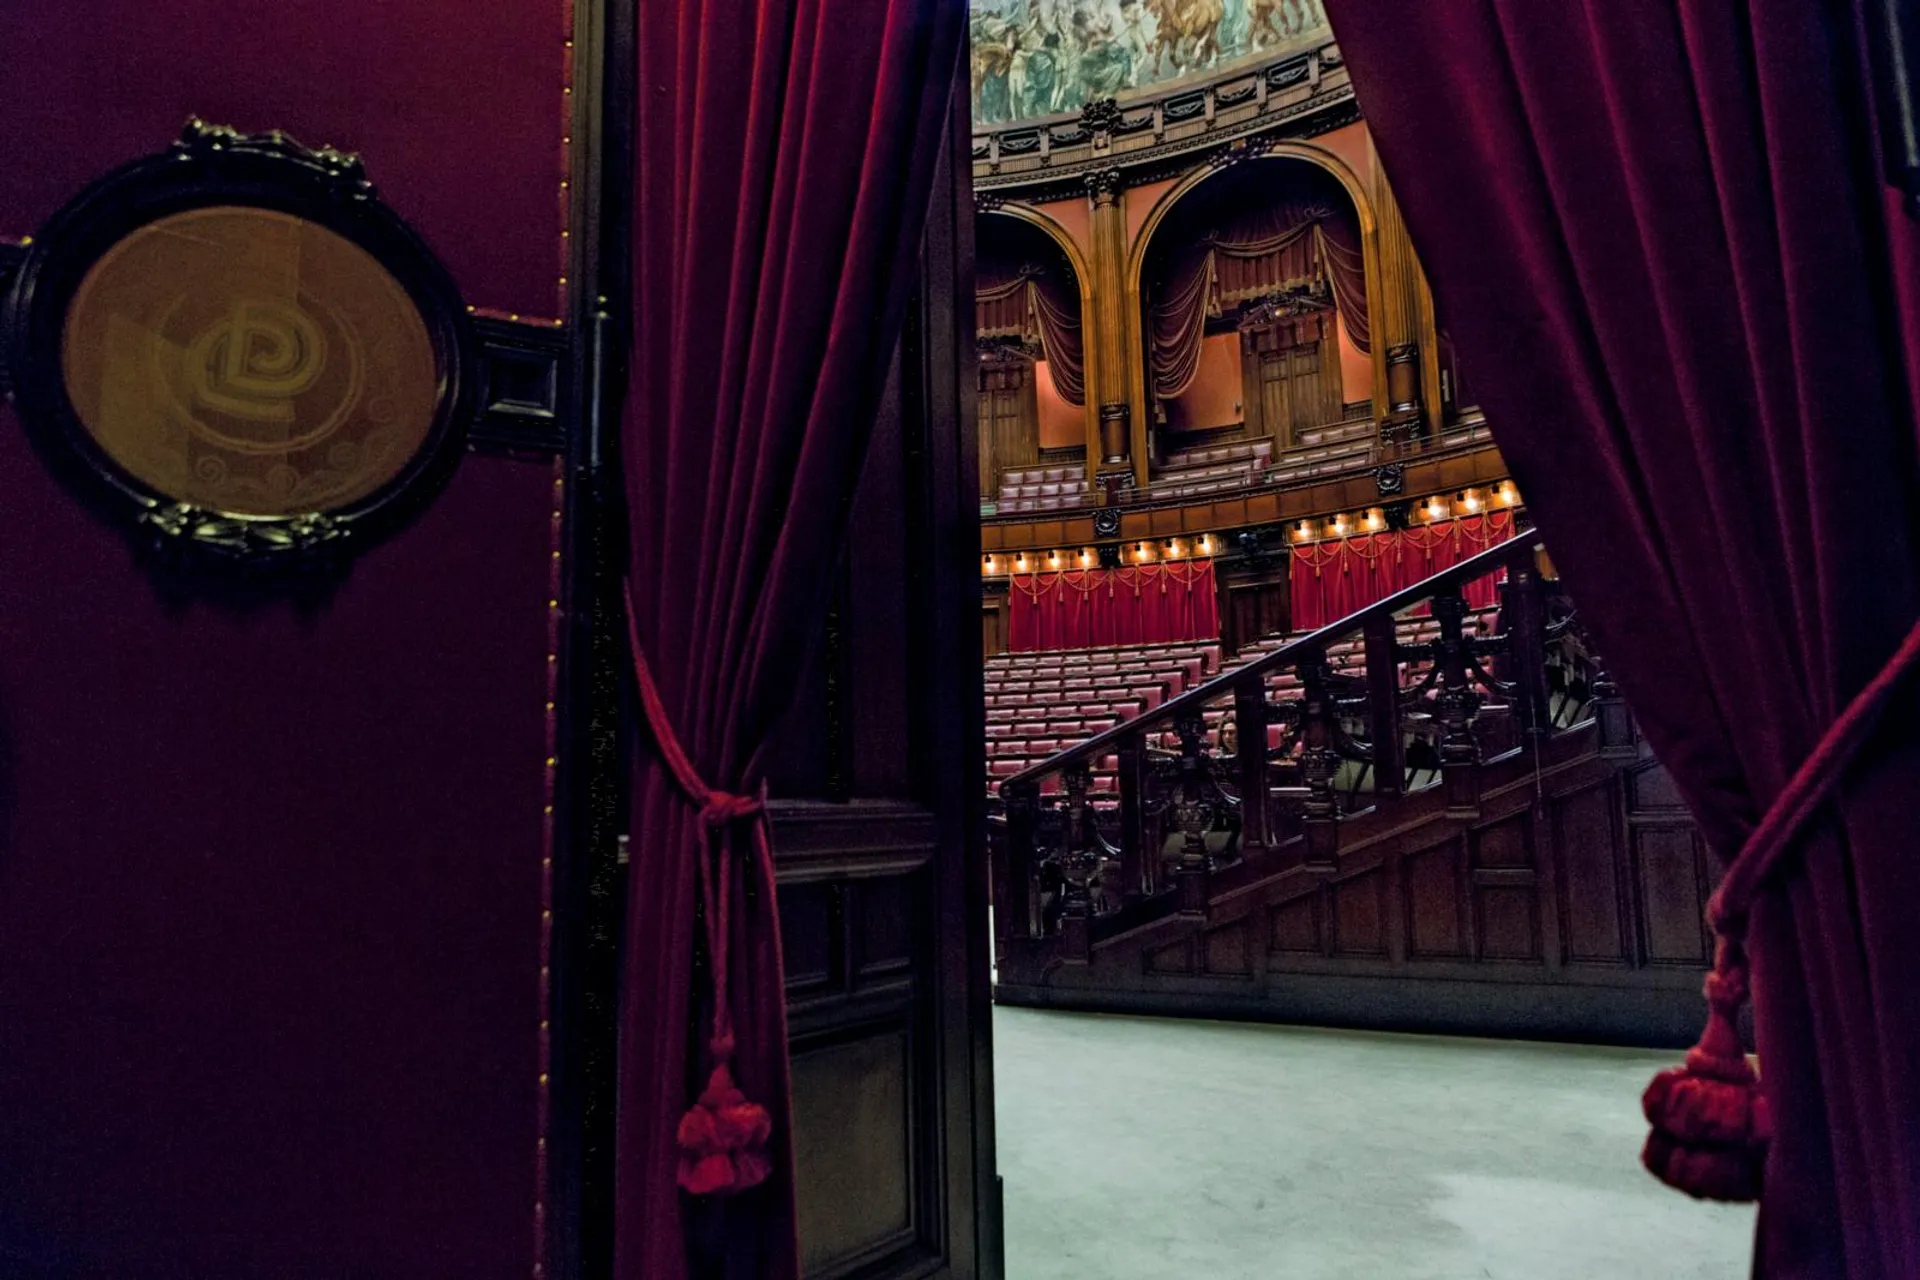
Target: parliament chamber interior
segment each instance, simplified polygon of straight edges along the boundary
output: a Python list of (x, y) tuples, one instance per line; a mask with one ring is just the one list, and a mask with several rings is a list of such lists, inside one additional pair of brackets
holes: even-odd
[(1920, 955), (1910, 848), (1920, 605), (1920, 25), (1898, 0), (1783, 6), (1253, 0), (338, 0), (325, 7), (69, 0), (0, 10), (0, 811), (0, 1280), (1536, 1280), (1920, 1279)]

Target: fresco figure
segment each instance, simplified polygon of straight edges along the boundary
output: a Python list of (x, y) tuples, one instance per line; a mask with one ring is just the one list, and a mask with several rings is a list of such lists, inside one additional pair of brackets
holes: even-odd
[(1321, 0), (971, 0), (973, 119), (982, 126), (1079, 111), (1088, 101), (1124, 95), (1170, 80), (1224, 70), (1290, 45), (1302, 45), (1326, 32)]

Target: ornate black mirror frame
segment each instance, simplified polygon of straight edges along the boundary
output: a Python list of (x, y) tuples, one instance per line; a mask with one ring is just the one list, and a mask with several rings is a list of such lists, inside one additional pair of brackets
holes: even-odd
[[(0, 348), (18, 407), (37, 451), (74, 491), (130, 530), (147, 549), (209, 563), (265, 568), (335, 562), (398, 528), (425, 507), (446, 483), (462, 454), (483, 379), (474, 331), (456, 286), (421, 238), (378, 198), (357, 155), (306, 147), (278, 132), (250, 135), (193, 119), (168, 151), (133, 162), (95, 182), (57, 213), (30, 242), (0, 303)], [(199, 208), (238, 205), (278, 211), (323, 226), (366, 252), (405, 289), (427, 331), (438, 379), (434, 418), (421, 445), (393, 478), (363, 498), (329, 510), (274, 515), (234, 514), (182, 502), (141, 482), (112, 461), (82, 424), (64, 385), (62, 343), (67, 310), (90, 269), (121, 240), (156, 220)]]

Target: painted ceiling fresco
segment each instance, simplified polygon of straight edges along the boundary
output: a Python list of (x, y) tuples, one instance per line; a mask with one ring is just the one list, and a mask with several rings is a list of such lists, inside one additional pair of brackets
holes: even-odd
[(1079, 110), (1090, 100), (1119, 96), (1176, 80), (1226, 71), (1327, 37), (1326, 21), (1320, 0), (971, 0), (972, 97), (975, 125), (988, 125)]

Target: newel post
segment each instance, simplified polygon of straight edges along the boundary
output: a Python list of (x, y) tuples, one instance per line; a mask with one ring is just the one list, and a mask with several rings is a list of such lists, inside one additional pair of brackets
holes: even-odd
[(1180, 741), (1180, 795), (1175, 807), (1175, 820), (1182, 836), (1182, 848), (1177, 871), (1180, 913), (1185, 916), (1204, 917), (1208, 909), (1210, 864), (1205, 838), (1212, 814), (1206, 795), (1205, 723), (1201, 713), (1195, 711), (1178, 716), (1175, 727)]
[(1438, 658), (1442, 688), (1437, 701), (1441, 731), (1439, 751), (1447, 817), (1467, 820), (1479, 816), (1479, 769), (1481, 752), (1472, 727), (1481, 699), (1472, 686), (1467, 641), (1464, 634), (1465, 600), (1457, 589), (1431, 598), (1431, 609), (1441, 628)]
[(1374, 796), (1379, 800), (1397, 798), (1403, 793), (1405, 780), (1404, 747), (1400, 725), (1399, 651), (1396, 620), (1391, 614), (1377, 613), (1365, 622), (1364, 637)]
[(1303, 865), (1310, 871), (1328, 873), (1338, 870), (1339, 830), (1339, 805), (1334, 783), (1340, 757), (1334, 746), (1337, 713), (1330, 684), (1330, 673), (1324, 652), (1315, 650), (1297, 664), (1303, 691), (1301, 711), (1302, 773), (1307, 795), (1302, 808), (1305, 846)]
[(1035, 840), (1039, 815), (1039, 787), (1033, 782), (1009, 783), (1003, 785), (1002, 796), (1006, 809), (1006, 898), (1019, 915), (1009, 926), (1010, 935), (1019, 934), (1031, 939), (1044, 938), (1045, 932), (1035, 854)]
[(1091, 882), (1099, 870), (1099, 845), (1088, 801), (1091, 779), (1089, 765), (1084, 761), (1068, 766), (1063, 775), (1067, 797), (1066, 840), (1059, 857), (1062, 876), (1061, 948), (1063, 959), (1069, 963), (1085, 964), (1090, 960), (1093, 907)]
[(1526, 560), (1509, 566), (1507, 580), (1502, 586), (1502, 614), (1505, 632), (1503, 639), (1506, 654), (1512, 664), (1517, 708), (1522, 718), (1523, 740), (1536, 755), (1552, 735), (1553, 721), (1546, 660), (1546, 625), (1544, 585), (1530, 555)]
[(1268, 843), (1268, 710), (1264, 676), (1243, 677), (1234, 686), (1234, 721), (1237, 738), (1237, 774), (1239, 781), (1241, 830), (1240, 841), (1243, 852), (1265, 849)]

